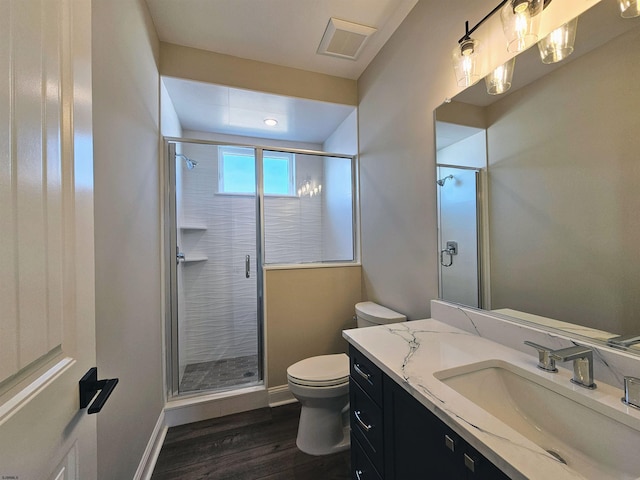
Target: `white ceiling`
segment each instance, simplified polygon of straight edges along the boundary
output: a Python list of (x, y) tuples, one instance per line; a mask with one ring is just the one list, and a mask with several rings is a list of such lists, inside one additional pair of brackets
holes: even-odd
[[(146, 0), (160, 40), (165, 42), (197, 48), (244, 58), (352, 79), (357, 79), (418, 1), (416, 0)], [(316, 54), (316, 52), (331, 17), (346, 21), (376, 28), (377, 32), (372, 35), (356, 61)]]
[[(274, 64), (352, 79), (357, 79), (418, 1), (416, 0), (146, 0), (159, 37), (162, 41)], [(184, 129), (304, 142), (322, 143), (355, 108), (346, 106), (260, 93), (173, 78), (163, 78)], [(377, 32), (372, 35), (355, 61), (315, 53), (331, 17), (376, 28)], [(277, 127), (268, 129), (262, 121), (270, 116), (280, 121)]]

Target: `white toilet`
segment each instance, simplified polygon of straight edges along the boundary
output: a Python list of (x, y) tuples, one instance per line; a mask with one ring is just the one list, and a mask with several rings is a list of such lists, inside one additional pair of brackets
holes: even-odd
[[(301, 412), (296, 444), (301, 451), (313, 455), (325, 455), (348, 449), (350, 444), (349, 419), (349, 358), (345, 353), (306, 358), (292, 365), (287, 370), (288, 386), (290, 391), (301, 404)], [(362, 302), (355, 305), (358, 328), (400, 322), (407, 320), (405, 316), (373, 302)]]

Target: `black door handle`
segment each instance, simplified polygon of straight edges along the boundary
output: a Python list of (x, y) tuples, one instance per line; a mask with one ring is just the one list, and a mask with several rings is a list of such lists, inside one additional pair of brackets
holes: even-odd
[[(111, 379), (97, 380), (97, 367), (90, 368), (79, 382), (80, 410), (89, 406), (88, 414), (93, 414), (100, 411), (113, 391), (119, 380), (118, 378)], [(99, 390), (101, 392), (92, 404), (91, 401)]]

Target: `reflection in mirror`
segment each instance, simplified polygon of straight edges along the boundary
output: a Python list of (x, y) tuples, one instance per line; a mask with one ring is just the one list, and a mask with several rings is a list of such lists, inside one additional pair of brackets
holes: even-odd
[[(574, 54), (559, 63), (543, 66), (536, 46), (518, 56), (511, 90), (503, 95), (488, 95), (483, 81), (466, 90), (436, 110), (437, 164), (460, 165), (447, 154), (457, 149), (457, 159), (486, 156), (486, 163), (474, 166), (486, 173), (486, 191), (481, 197), (487, 208), (477, 246), (482, 272), (480, 286), (481, 307), (518, 319), (537, 323), (602, 340), (618, 335), (640, 334), (640, 89), (637, 82), (640, 77), (640, 18), (622, 19), (614, 2), (602, 1), (579, 17)], [(472, 136), (486, 138), (486, 147), (470, 148)], [(445, 279), (441, 274), (441, 296), (446, 299)], [(639, 345), (630, 347), (640, 353)]]
[(476, 307), (481, 307), (480, 274), (479, 258), (477, 249), (480, 217), (478, 199), (480, 173), (478, 169), (456, 166), (438, 166), (438, 207), (440, 252), (439, 257), (440, 298), (454, 302)]

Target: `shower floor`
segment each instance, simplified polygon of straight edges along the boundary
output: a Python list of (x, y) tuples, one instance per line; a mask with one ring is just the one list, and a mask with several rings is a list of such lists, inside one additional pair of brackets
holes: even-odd
[(254, 382), (258, 380), (258, 360), (257, 355), (246, 356), (221, 360), (191, 364), (186, 366), (179, 388), (180, 393), (185, 393), (203, 390), (210, 390), (228, 388)]

